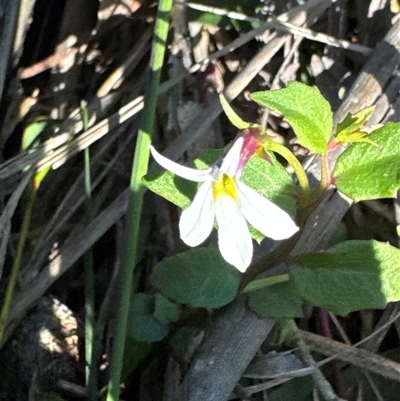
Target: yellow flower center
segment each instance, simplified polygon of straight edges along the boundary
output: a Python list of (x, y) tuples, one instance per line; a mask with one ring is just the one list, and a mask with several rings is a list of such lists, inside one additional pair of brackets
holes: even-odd
[(235, 179), (230, 177), (225, 174), (222, 174), (222, 177), (217, 181), (213, 182), (213, 189), (214, 197), (216, 200), (219, 196), (223, 195), (227, 195), (231, 197), (236, 200), (237, 198), (236, 184)]

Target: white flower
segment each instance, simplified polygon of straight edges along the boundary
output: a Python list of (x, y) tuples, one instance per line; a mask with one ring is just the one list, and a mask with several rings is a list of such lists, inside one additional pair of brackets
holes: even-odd
[(220, 168), (216, 165), (206, 170), (198, 170), (182, 166), (166, 158), (160, 154), (151, 146), (151, 152), (155, 160), (164, 168), (179, 176), (192, 181), (203, 182), (190, 206), (182, 212), (179, 225), (181, 238), (188, 246), (195, 247), (202, 243), (211, 233), (216, 218), (219, 228), (218, 232), (219, 248), (224, 259), (243, 273), (250, 264), (253, 253), (253, 247), (252, 238), (246, 221), (259, 231), (266, 236), (276, 240), (282, 240), (290, 237), (299, 229), (288, 214), (270, 201), (243, 183), (239, 179), (242, 167), (240, 161), (244, 138), (240, 137), (235, 143), (223, 159)]

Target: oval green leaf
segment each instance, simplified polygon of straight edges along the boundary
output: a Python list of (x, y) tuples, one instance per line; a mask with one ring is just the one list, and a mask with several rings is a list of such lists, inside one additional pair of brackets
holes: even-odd
[(332, 134), (333, 126), (333, 120), (331, 108), (328, 102), (321, 94), (317, 87), (311, 87), (299, 82), (290, 82), (286, 89), (275, 90), (251, 93), (251, 99), (262, 105), (282, 114), (292, 127), (297, 136), (298, 142), (312, 152), (322, 154), (326, 153), (328, 142)]
[(150, 279), (153, 284), (167, 297), (177, 302), (195, 307), (210, 308), (217, 308), (227, 304), (233, 300), (238, 290), (239, 284), (239, 275), (236, 270), (225, 261), (220, 255), (218, 250), (209, 248), (194, 248), (174, 256), (165, 258), (155, 266)]
[(344, 316), (351, 312), (363, 309), (384, 308), (388, 302), (400, 301), (400, 250), (386, 243), (375, 241), (367, 241), (355, 240), (341, 243), (325, 252), (303, 254), (295, 263), (290, 266), (290, 273), (298, 294), (314, 305), (326, 308), (337, 314)]
[(252, 291), (249, 295), (249, 307), (259, 315), (265, 317), (288, 318), (292, 318), (303, 317), (302, 306), (302, 300), (294, 293), (293, 288), (290, 282), (284, 282), (269, 286), (261, 290)]
[(155, 296), (143, 293), (138, 293), (133, 296), (132, 306), (130, 311), (131, 317), (128, 328), (128, 336), (140, 342), (144, 342), (148, 343), (160, 341), (167, 335), (169, 330), (167, 324), (154, 316), (155, 306), (156, 301)]
[(180, 313), (180, 309), (178, 305), (170, 301), (166, 298), (160, 294), (156, 294), (155, 298), (155, 302), (154, 315), (157, 319), (164, 323), (175, 322), (179, 320)]

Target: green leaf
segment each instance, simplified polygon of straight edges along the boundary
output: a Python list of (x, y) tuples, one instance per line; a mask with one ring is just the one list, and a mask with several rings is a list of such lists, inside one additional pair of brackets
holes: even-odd
[(154, 317), (156, 303), (155, 296), (149, 294), (139, 293), (134, 295), (131, 310), (131, 317), (129, 327), (128, 336), (131, 337), (140, 342), (154, 342), (161, 341), (168, 333), (168, 325), (161, 321), (155, 316)]
[(44, 130), (49, 122), (48, 117), (42, 116), (38, 116), (37, 119), (25, 127), (22, 137), (22, 149), (25, 150), (33, 146), (35, 141)]
[(271, 389), (268, 393), (268, 399), (271, 401), (293, 400), (300, 401), (310, 401), (315, 400), (315, 394), (313, 394), (315, 389), (315, 384), (312, 379), (311, 375), (303, 377), (296, 377), (276, 387)]
[(237, 128), (241, 130), (247, 129), (251, 127), (251, 124), (242, 120), (240, 116), (238, 116), (229, 103), (223, 94), (220, 94), (219, 98), (222, 107), (226, 116), (232, 124), (233, 125)]
[(355, 132), (360, 130), (360, 128), (364, 126), (369, 118), (372, 114), (375, 109), (375, 105), (370, 107), (366, 108), (359, 111), (353, 115), (349, 113), (346, 117), (342, 122), (338, 124), (337, 131), (337, 140), (340, 136), (344, 138), (348, 135)]
[(160, 294), (157, 294), (155, 300), (155, 307), (154, 316), (159, 320), (164, 323), (175, 322), (179, 320), (180, 310), (179, 306), (169, 300)]
[(194, 353), (198, 347), (201, 343), (204, 337), (204, 330), (199, 327), (193, 326), (183, 326), (176, 331), (172, 336), (169, 343), (173, 351), (174, 355), (177, 359), (186, 363), (189, 363)]
[(249, 295), (249, 305), (252, 310), (264, 317), (289, 318), (303, 317), (302, 307), (301, 309), (302, 301), (294, 292), (293, 287), (290, 282), (283, 282), (265, 288), (261, 290), (252, 291)]
[(254, 291), (260, 290), (270, 286), (276, 284), (289, 281), (289, 275), (285, 273), (285, 274), (276, 275), (268, 276), (256, 279), (250, 282), (242, 291), (242, 293), (248, 293)]
[(290, 82), (287, 88), (283, 89), (251, 93), (251, 98), (260, 104), (282, 114), (291, 125), (297, 136), (298, 142), (303, 146), (316, 153), (323, 154), (327, 152), (327, 144), (332, 134), (333, 126), (333, 121), (331, 109), (329, 104), (321, 94), (317, 87), (311, 87), (298, 82)]
[(367, 137), (380, 147), (379, 149), (367, 143), (355, 143), (350, 147), (344, 151), (337, 161), (333, 174), (336, 185), (339, 190), (356, 201), (367, 200), (391, 197), (395, 197), (400, 186), (400, 123), (387, 123), (386, 125), (378, 129)]
[(247, 185), (285, 210), (289, 213), (293, 212), (295, 207), (295, 201), (296, 189), (291, 176), (285, 169), (276, 159), (273, 155), (269, 155), (271, 159), (272, 164), (266, 160), (260, 157), (252, 157), (245, 167), (242, 177), (242, 181)]
[(36, 189), (40, 186), (44, 179), (47, 175), (52, 169), (52, 166), (48, 166), (39, 171), (34, 177), (34, 185)]
[(360, 111), (353, 115), (349, 114), (337, 127), (337, 135), (334, 141), (344, 145), (351, 143), (358, 142), (362, 142), (369, 143), (375, 146), (380, 149), (379, 145), (378, 145), (373, 141), (369, 138), (369, 134), (378, 128), (381, 125), (371, 126), (365, 126), (366, 122), (371, 115), (375, 109), (375, 106), (371, 106)]
[(354, 131), (356, 132), (349, 133), (345, 135), (338, 135), (335, 140), (341, 144), (346, 145), (350, 143), (359, 142), (363, 142), (368, 143), (374, 146), (379, 150), (380, 150), (380, 146), (370, 139), (367, 132), (359, 131)]
[(323, 253), (311, 253), (302, 255), (290, 268), (290, 273), (297, 291), (300, 296), (314, 305), (326, 308), (337, 314), (344, 316), (351, 312), (363, 309), (384, 308), (388, 302), (400, 301), (400, 277), (399, 272), (400, 250), (386, 243), (374, 241), (365, 241), (355, 240), (343, 242)]
[(163, 197), (172, 203), (178, 206), (184, 210), (190, 205), (198, 189), (198, 184), (194, 182), (186, 180), (173, 174), (168, 171), (163, 172), (163, 173), (155, 175), (146, 175), (143, 179), (143, 183), (153, 192)]
[[(257, 157), (252, 157), (246, 166), (242, 175), (242, 181), (249, 186), (270, 200), (284, 209), (289, 213), (293, 212), (295, 205), (295, 196), (296, 190), (292, 178), (282, 165), (278, 162), (274, 156), (271, 156), (272, 164), (264, 159)], [(188, 181), (177, 176), (167, 171), (156, 175), (147, 175), (143, 180), (144, 184), (152, 191), (168, 200), (183, 209), (185, 209), (189, 206), (197, 191), (197, 183)], [(194, 161), (195, 166), (199, 169), (205, 169), (212, 165), (222, 154), (222, 150), (208, 150), (201, 155), (200, 158)], [(251, 228), (252, 237), (259, 242), (265, 237), (262, 234)]]
[(121, 381), (124, 381), (133, 370), (138, 366), (139, 362), (147, 356), (151, 350), (152, 344), (145, 342), (140, 342), (128, 337), (125, 343), (125, 348), (123, 364), (121, 376)]
[(225, 261), (220, 255), (219, 250), (208, 248), (194, 248), (174, 256), (165, 258), (155, 266), (150, 279), (153, 284), (167, 297), (183, 304), (187, 304), (193, 307), (212, 308), (218, 308), (228, 303), (233, 300), (237, 292), (239, 284), (239, 276), (236, 270)]

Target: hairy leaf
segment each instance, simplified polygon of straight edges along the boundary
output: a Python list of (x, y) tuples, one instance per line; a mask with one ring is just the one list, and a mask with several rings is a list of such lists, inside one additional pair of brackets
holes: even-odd
[(223, 306), (233, 300), (237, 292), (239, 284), (239, 276), (236, 270), (225, 261), (220, 255), (218, 250), (210, 248), (193, 248), (193, 249), (180, 253), (175, 256), (165, 258), (155, 266), (151, 278), (151, 282), (167, 297), (177, 302), (195, 307), (210, 308), (215, 308)]
[(353, 311), (372, 308), (384, 308), (388, 302), (400, 301), (400, 250), (386, 243), (375, 241), (368, 241), (355, 240), (343, 242), (325, 252), (303, 254), (290, 268), (290, 273), (297, 291), (300, 296), (314, 305), (324, 307), (340, 315), (346, 315)]
[(326, 99), (323, 97), (317, 87), (311, 87), (298, 82), (291, 82), (285, 89), (257, 92), (251, 94), (252, 99), (262, 105), (282, 114), (291, 125), (297, 136), (298, 142), (303, 146), (316, 153), (323, 154), (327, 152), (327, 144), (332, 134), (333, 126), (333, 119), (330, 106)]
[(339, 190), (356, 201), (376, 199), (390, 197), (395, 197), (400, 186), (400, 123), (389, 123), (378, 129), (367, 137), (379, 146), (379, 148), (368, 143), (355, 143), (345, 151), (338, 159), (333, 174), (336, 185)]

